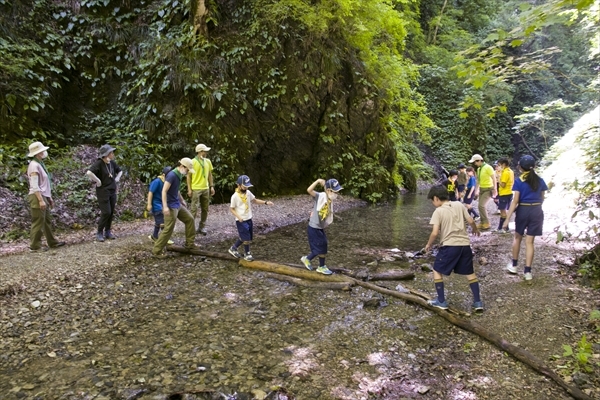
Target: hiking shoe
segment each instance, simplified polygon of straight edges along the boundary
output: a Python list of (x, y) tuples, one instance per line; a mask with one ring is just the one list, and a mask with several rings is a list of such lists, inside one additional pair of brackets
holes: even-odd
[(480, 222), (480, 218), (481, 217), (478, 216), (474, 217), (474, 221), (478, 222), (479, 220)]
[(117, 237), (110, 232), (111, 231), (106, 231), (104, 235), (105, 238), (111, 240), (115, 240), (116, 238)]
[(254, 261), (254, 259), (251, 253), (249, 252), (247, 253), (246, 253), (244, 257), (243, 256), (244, 260), (249, 261)]
[(202, 234), (204, 236), (208, 235), (207, 234), (207, 232), (206, 228), (199, 228), (197, 231), (197, 233)]
[(230, 247), (228, 251), (228, 252), (234, 257), (238, 259), (243, 257), (242, 256), (235, 248), (231, 247)]
[(327, 266), (320, 266), (315, 270), (319, 273), (326, 275), (331, 275), (333, 272), (330, 270), (329, 270)]
[(48, 251), (48, 247), (42, 247), (34, 249), (31, 248), (29, 249), (31, 253), (35, 253)]
[(313, 270), (310, 259), (309, 261), (307, 257), (308, 256), (303, 256), (302, 258), (301, 256), (301, 261), (307, 269), (312, 271)]
[(528, 281), (532, 280), (532, 273), (530, 272), (524, 274), (524, 278), (527, 282)]
[(512, 265), (512, 262), (508, 262), (507, 266), (506, 268), (509, 273), (514, 274), (518, 274), (517, 267), (516, 267)]
[(434, 307), (439, 308), (444, 310), (448, 309), (448, 305), (446, 301), (442, 302), (439, 302), (438, 299), (434, 299), (436, 300), (428, 300), (428, 304)]
[(97, 233), (96, 237), (96, 241), (100, 242), (104, 242), (105, 240), (104, 235), (100, 232), (98, 233)]
[(63, 241), (61, 241), (51, 246), (48, 247), (52, 248), (56, 248), (64, 246), (66, 243)]
[(161, 253), (156, 254), (154, 253), (152, 254), (152, 258), (160, 259), (164, 259), (168, 257), (167, 256), (166, 254), (161, 252)]
[(472, 306), (475, 311), (482, 311), (484, 310), (483, 303), (482, 301), (475, 301), (477, 302), (473, 302)]
[(154, 242), (158, 239), (153, 236), (153, 235), (149, 235), (148, 238), (150, 240), (153, 242)]
[(168, 245), (172, 245), (175, 243), (173, 241), (169, 239), (167, 242)]
[(491, 226), (489, 225), (491, 224), (478, 224), (477, 226), (478, 230), (489, 230)]

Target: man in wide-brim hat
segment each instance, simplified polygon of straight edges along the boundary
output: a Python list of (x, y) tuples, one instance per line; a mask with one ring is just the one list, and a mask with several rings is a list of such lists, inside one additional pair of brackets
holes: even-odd
[(54, 207), (54, 203), (51, 193), (52, 186), (51, 177), (47, 170), (43, 160), (48, 157), (48, 147), (44, 146), (41, 142), (34, 142), (29, 147), (28, 157), (32, 157), (27, 170), (27, 174), (30, 187), (28, 197), (32, 218), (32, 223), (30, 235), (30, 250), (33, 252), (45, 251), (49, 249), (42, 246), (41, 241), (42, 235), (45, 236), (47, 245), (52, 248), (63, 246), (65, 242), (58, 241), (55, 237), (52, 230), (51, 217), (50, 209)]
[(98, 230), (96, 236), (97, 242), (103, 242), (107, 239), (115, 239), (116, 237), (111, 231), (112, 224), (117, 200), (117, 185), (122, 175), (122, 170), (114, 160), (115, 156), (114, 152), (116, 149), (110, 145), (106, 144), (100, 147), (98, 158), (87, 171), (86, 174), (95, 185), (98, 203), (101, 213), (98, 225)]

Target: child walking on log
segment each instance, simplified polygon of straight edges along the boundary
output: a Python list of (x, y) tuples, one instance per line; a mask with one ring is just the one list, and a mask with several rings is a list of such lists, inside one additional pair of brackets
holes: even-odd
[[(236, 225), (239, 236), (238, 240), (229, 248), (228, 252), (236, 258), (243, 258), (247, 261), (253, 261), (254, 259), (250, 251), (250, 245), (253, 238), (252, 209), (251, 203), (273, 205), (273, 201), (259, 200), (247, 189), (253, 186), (250, 181), (250, 178), (246, 175), (240, 175), (237, 180), (237, 187), (235, 193), (231, 196), (230, 209), (231, 213), (236, 217)], [(244, 244), (244, 256), (238, 250), (239, 246)]]
[[(316, 271), (325, 275), (331, 275), (332, 271), (326, 266), (325, 259), (328, 248), (328, 241), (325, 232), (325, 228), (331, 224), (333, 220), (333, 201), (337, 198), (337, 194), (342, 188), (336, 179), (330, 179), (326, 181), (323, 179), (318, 179), (307, 188), (307, 192), (314, 198), (314, 205), (310, 216), (308, 230), (308, 239), (311, 251), (310, 255), (301, 257), (301, 261), (308, 270), (312, 270), (311, 260), (318, 256), (319, 258), (319, 266)], [(325, 188), (325, 192), (317, 192), (314, 190), (319, 183)]]
[(474, 298), (473, 307), (476, 311), (483, 311), (483, 303), (480, 298), (480, 290), (478, 281), (473, 268), (473, 255), (465, 221), (472, 227), (473, 234), (479, 236), (480, 232), (464, 206), (459, 203), (449, 201), (447, 187), (438, 184), (430, 189), (427, 198), (431, 200), (436, 209), (433, 214), (429, 224), (433, 226), (425, 251), (429, 251), (438, 235), (440, 236), (440, 247), (433, 268), (434, 281), (438, 299), (427, 301), (431, 306), (443, 309), (448, 309), (448, 304), (445, 298), (443, 275), (449, 276), (453, 272), (467, 277)]

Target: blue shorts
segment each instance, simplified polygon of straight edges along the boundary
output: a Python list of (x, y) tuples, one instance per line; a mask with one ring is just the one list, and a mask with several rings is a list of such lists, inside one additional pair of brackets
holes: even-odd
[(252, 241), (253, 237), (253, 226), (252, 219), (250, 219), (242, 222), (236, 221), (236, 227), (237, 227), (240, 240), (245, 241), (243, 242), (248, 242)]
[(466, 186), (466, 185), (459, 184), (457, 185), (457, 189), (459, 193), (459, 194), (463, 192), (465, 190)]
[[(474, 195), (474, 191), (473, 194), (471, 197), (467, 197), (466, 193), (465, 196), (463, 200), (464, 204), (471, 204), (473, 200)], [(468, 187), (467, 192), (471, 190)]]
[(158, 211), (153, 213), (155, 224), (157, 226), (163, 226), (164, 224), (164, 215), (162, 211)]
[(462, 275), (474, 274), (473, 263), (473, 254), (470, 246), (442, 246), (439, 250), (437, 254), (433, 269), (440, 274), (448, 276), (453, 272)]
[(509, 195), (505, 195), (499, 196), (498, 207), (499, 210), (508, 210), (512, 201), (513, 195), (511, 194)]
[(527, 230), (526, 235), (529, 236), (541, 236), (543, 232), (543, 228), (544, 214), (541, 205), (521, 205), (520, 203), (516, 210), (515, 225), (515, 232), (522, 236), (525, 234), (525, 230)]
[(327, 237), (324, 229), (318, 229), (308, 226), (308, 230), (307, 230), (310, 249), (312, 254), (323, 255), (327, 254), (328, 248), (328, 242)]

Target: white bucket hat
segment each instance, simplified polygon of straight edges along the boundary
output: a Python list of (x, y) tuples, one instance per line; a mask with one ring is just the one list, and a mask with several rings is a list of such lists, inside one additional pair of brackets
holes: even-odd
[(40, 142), (35, 142), (30, 145), (29, 146), (29, 152), (28, 157), (33, 157), (38, 154), (50, 148), (45, 146)]
[(198, 144), (195, 149), (197, 153), (201, 151), (205, 151), (207, 152), (212, 148), (210, 148), (203, 144)]
[(195, 169), (194, 171), (193, 166), (192, 160), (186, 157), (187, 158), (183, 158), (178, 162), (182, 165), (188, 169), (188, 173), (193, 174), (195, 173)]
[(474, 154), (469, 161), (469, 163), (472, 163), (476, 161), (483, 161), (483, 157), (482, 156), (478, 154)]

